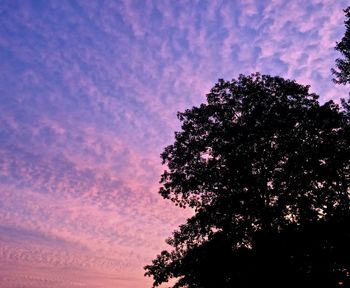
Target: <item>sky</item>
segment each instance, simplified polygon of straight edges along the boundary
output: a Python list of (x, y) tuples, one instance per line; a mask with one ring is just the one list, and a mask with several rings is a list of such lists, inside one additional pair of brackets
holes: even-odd
[(164, 241), (178, 225), (191, 215), (191, 211), (178, 208), (158, 194), (160, 175), (163, 169), (159, 155), (165, 147), (174, 141), (174, 132), (180, 128), (175, 113), (204, 102), (206, 94), (219, 78), (229, 80), (239, 75), (259, 72), (294, 79), (300, 83), (311, 86), (310, 90), (320, 95), (321, 102), (348, 96), (348, 89), (332, 83), (330, 70), (339, 56), (334, 49), (335, 43), (340, 40), (344, 32), (344, 16), (342, 10), (349, 4), (344, 0), (235, 0), (229, 1), (199, 0), (116, 1), (72, 0), (0, 0), (0, 287), (5, 288), (83, 287), (96, 288), (145, 288), (151, 286), (151, 279), (145, 278), (143, 269), (166, 245)]

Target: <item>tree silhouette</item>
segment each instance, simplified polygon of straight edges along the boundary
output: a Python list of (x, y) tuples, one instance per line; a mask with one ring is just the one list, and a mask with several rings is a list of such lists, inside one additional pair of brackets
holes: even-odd
[(343, 58), (336, 59), (336, 66), (338, 70), (334, 69), (332, 69), (332, 73), (335, 75), (334, 82), (340, 84), (349, 84), (350, 82), (350, 7), (349, 7), (344, 10), (346, 18), (345, 22), (345, 26), (346, 30), (344, 35), (341, 41), (337, 43), (335, 50), (336, 49), (342, 54)]
[(318, 96), (308, 91), (309, 87), (300, 85), (293, 81), (256, 73), (249, 76), (240, 75), (238, 79), (230, 81), (219, 80), (207, 96), (207, 103), (178, 114), (178, 118), (182, 122), (181, 131), (175, 133), (175, 143), (165, 148), (161, 156), (168, 169), (162, 173), (160, 195), (182, 207), (191, 207), (196, 213), (167, 240), (172, 250), (161, 252), (146, 269), (145, 275), (153, 277), (155, 288), (173, 278), (177, 281), (173, 287), (306, 287), (349, 287), (350, 255), (349, 170), (350, 129), (349, 106), (344, 102), (343, 109), (331, 101), (321, 105), (318, 101)]

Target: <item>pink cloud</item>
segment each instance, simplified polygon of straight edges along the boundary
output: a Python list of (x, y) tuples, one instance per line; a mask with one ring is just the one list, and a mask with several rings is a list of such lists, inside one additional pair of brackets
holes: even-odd
[(290, 1), (276, 0), (265, 2), (253, 1), (197, 1), (191, 3), (164, 1), (139, 3), (106, 1), (102, 4), (89, 1), (77, 1), (76, 4), (48, 2), (41, 6), (30, 2), (7, 7), (1, 20), (0, 53), (4, 53), (0, 71), (0, 86), (2, 90), (0, 105), (0, 224), (0, 264), (0, 287), (17, 287), (22, 284), (31, 287), (150, 287), (150, 280), (143, 278), (143, 267), (166, 245), (164, 241), (178, 225), (191, 215), (191, 211), (178, 209), (157, 195), (159, 176), (162, 171), (159, 155), (164, 147), (173, 141), (173, 131), (179, 129), (176, 112), (200, 104), (218, 78), (232, 79), (240, 73), (263, 72), (294, 78), (301, 83), (308, 84), (326, 100), (347, 97), (347, 88), (334, 86), (331, 80), (330, 70), (337, 56), (332, 47), (342, 34), (343, 15), (341, 11), (346, 5), (345, 1)]

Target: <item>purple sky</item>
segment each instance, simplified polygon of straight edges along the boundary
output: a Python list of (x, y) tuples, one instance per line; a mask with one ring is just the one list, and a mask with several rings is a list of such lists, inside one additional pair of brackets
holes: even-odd
[(0, 6), (0, 283), (1, 288), (27, 287), (40, 288), (54, 287), (147, 288), (152, 281), (143, 277), (143, 266), (149, 263), (167, 245), (163, 242), (179, 224), (190, 215), (190, 211), (178, 209), (157, 194), (159, 177), (162, 170), (159, 155), (164, 147), (173, 142), (173, 133), (178, 127), (176, 112), (205, 101), (205, 95), (219, 78), (230, 79), (257, 71), (292, 78), (303, 84), (311, 84), (313, 92), (320, 94), (322, 101), (347, 97), (347, 89), (332, 84), (330, 70), (337, 55), (333, 48), (344, 32), (342, 9), (349, 4), (344, 0), (308, 0), (174, 1), (168, 0), (146, 1), (92, 1), (2, 0)]

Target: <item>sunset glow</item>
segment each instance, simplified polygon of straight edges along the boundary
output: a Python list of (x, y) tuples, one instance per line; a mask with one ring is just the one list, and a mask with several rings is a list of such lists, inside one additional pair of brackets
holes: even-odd
[(5, 0), (0, 3), (0, 257), (0, 288), (25, 287), (41, 288), (54, 287), (146, 288), (151, 286), (151, 279), (145, 278), (143, 269), (166, 245), (164, 241), (178, 225), (190, 215), (191, 211), (178, 208), (158, 195), (159, 179), (163, 169), (159, 155), (164, 147), (172, 142), (174, 133), (180, 127), (175, 113), (201, 103), (218, 78), (231, 79), (241, 74), (256, 72), (292, 78), (303, 84), (311, 85), (311, 90), (321, 96), (321, 102), (331, 99), (337, 100), (348, 96), (348, 89), (333, 84), (331, 70), (338, 55), (333, 48), (344, 32), (344, 15), (342, 10), (348, 5), (348, 1), (321, 0), (299, 1), (276, 0), (204, 1), (87, 1)]

